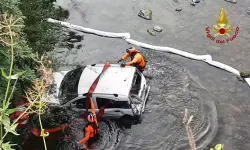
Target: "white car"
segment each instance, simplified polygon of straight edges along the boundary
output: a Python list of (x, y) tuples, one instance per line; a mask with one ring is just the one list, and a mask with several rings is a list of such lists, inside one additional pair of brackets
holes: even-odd
[[(92, 99), (94, 103), (96, 112), (97, 113), (99, 112), (99, 108), (106, 104), (107, 101), (110, 101), (109, 105), (105, 108), (104, 117), (108, 117), (116, 119), (123, 117), (129, 117), (133, 119), (139, 119), (144, 110), (148, 96), (150, 88), (147, 84), (145, 77), (134, 67), (130, 66), (122, 67), (118, 64), (111, 64), (104, 73), (100, 76), (99, 81), (92, 95)], [(86, 112), (86, 96), (90, 87), (103, 70), (104, 64), (94, 64), (80, 67), (76, 69), (69, 71), (65, 71), (57, 72), (53, 74), (54, 79), (54, 83), (56, 86), (54, 93), (50, 93), (50, 102), (58, 103), (62, 106), (69, 107), (75, 111), (80, 112)]]

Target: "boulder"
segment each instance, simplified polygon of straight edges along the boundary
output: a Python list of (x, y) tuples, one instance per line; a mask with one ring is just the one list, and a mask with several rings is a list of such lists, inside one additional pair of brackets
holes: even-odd
[(162, 32), (163, 28), (162, 30), (162, 27), (158, 26), (154, 26), (153, 29), (154, 31), (158, 32)]
[(179, 11), (183, 10), (181, 9), (183, 8), (177, 8), (174, 10)]
[(152, 29), (148, 29), (147, 31), (150, 35), (155, 36), (156, 36), (156, 31), (155, 31)]
[(142, 9), (142, 11), (141, 9), (138, 15), (138, 16), (147, 20), (152, 20), (152, 11), (149, 9)]
[(237, 0), (226, 0), (224, 1), (229, 2), (235, 4), (237, 3)]
[(199, 1), (201, 0), (192, 0), (192, 2), (197, 3), (201, 2)]
[(246, 78), (250, 77), (250, 75), (249, 71), (243, 70), (245, 71), (240, 71), (240, 75), (242, 78)]
[(193, 6), (197, 5), (196, 4), (196, 3), (192, 1), (192, 2), (189, 3)]

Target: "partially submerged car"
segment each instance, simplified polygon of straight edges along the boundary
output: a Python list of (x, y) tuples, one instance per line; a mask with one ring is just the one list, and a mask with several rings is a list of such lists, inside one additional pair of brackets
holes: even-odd
[[(108, 117), (116, 119), (123, 118), (123, 117), (135, 119), (139, 119), (144, 111), (146, 103), (149, 93), (150, 87), (147, 83), (145, 77), (134, 67), (130, 66), (122, 67), (118, 64), (111, 64), (107, 69), (100, 77), (95, 89), (92, 94), (92, 99), (94, 103), (96, 109), (96, 113), (98, 113), (100, 108), (108, 102), (110, 102), (105, 109), (104, 117)], [(82, 113), (86, 112), (86, 97), (90, 88), (93, 83), (103, 70), (104, 64), (96, 64), (92, 65), (82, 66), (70, 71), (65, 71), (57, 72), (53, 74), (54, 80), (56, 87), (54, 93), (49, 97), (50, 102), (58, 103), (62, 106), (69, 107), (75, 111)]]

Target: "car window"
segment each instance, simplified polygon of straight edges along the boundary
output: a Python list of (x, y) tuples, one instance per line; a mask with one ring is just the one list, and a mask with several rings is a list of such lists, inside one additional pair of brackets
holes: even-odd
[[(76, 108), (82, 109), (86, 109), (86, 98), (81, 98), (77, 100), (72, 103), (74, 104)], [(87, 109), (91, 109), (91, 106), (89, 102), (89, 108)]]
[(110, 102), (106, 107), (106, 109), (111, 108), (120, 108), (127, 109), (131, 108), (127, 101), (116, 101), (105, 98), (103, 98), (97, 97), (96, 99), (98, 107), (99, 108), (105, 105), (109, 102)]
[(60, 86), (60, 92), (59, 97), (61, 105), (62, 104), (64, 104), (69, 101), (77, 97), (78, 95), (78, 85), (82, 72), (84, 68), (85, 67), (81, 67), (76, 69), (75, 69), (68, 72), (63, 79)]

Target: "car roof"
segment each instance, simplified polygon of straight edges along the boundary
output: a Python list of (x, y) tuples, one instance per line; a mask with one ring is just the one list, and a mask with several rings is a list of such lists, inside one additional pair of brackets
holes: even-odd
[[(94, 94), (105, 94), (109, 95), (111, 94), (115, 94), (123, 96), (128, 96), (132, 85), (134, 74), (137, 68), (129, 66), (123, 67), (122, 66), (121, 68), (119, 64), (111, 64), (104, 73), (100, 76), (99, 81), (93, 93)], [(83, 71), (81, 76), (80, 79), (78, 87), (78, 94), (81, 95), (87, 93), (90, 87), (102, 71), (104, 64), (97, 64), (93, 66), (91, 65), (87, 65)]]

